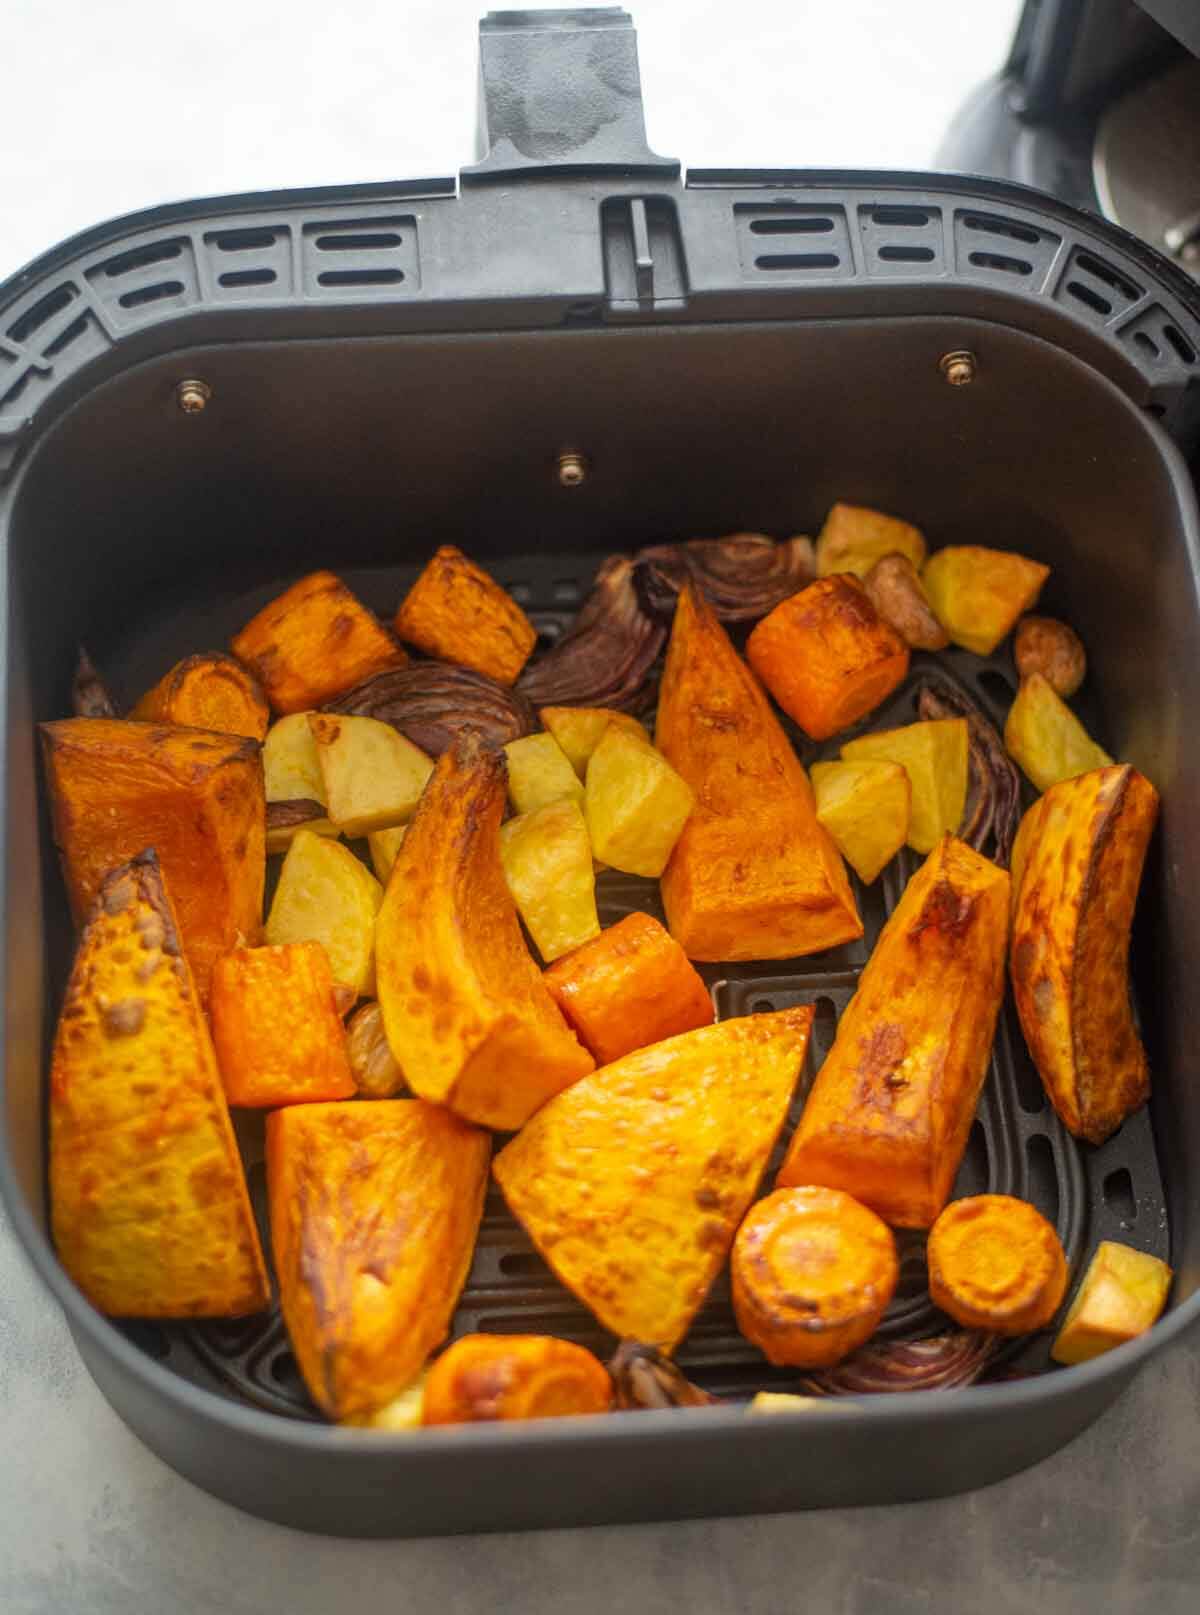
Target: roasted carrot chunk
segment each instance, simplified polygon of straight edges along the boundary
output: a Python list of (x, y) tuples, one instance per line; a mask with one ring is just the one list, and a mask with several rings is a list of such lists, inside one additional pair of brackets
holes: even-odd
[(388, 1044), (414, 1091), (480, 1125), (515, 1130), (552, 1095), (593, 1069), (594, 1062), (564, 1020), (523, 940), (501, 861), (500, 822), (506, 797), (504, 756), (470, 733), (440, 757), (396, 856), (375, 931), (377, 988)]
[(490, 1145), (487, 1135), (442, 1109), (414, 1099), (289, 1106), (268, 1115), (266, 1139), (271, 1234), (283, 1313), (300, 1371), (315, 1402), (332, 1418), (361, 1420), (389, 1404), (414, 1380), (431, 1350), (443, 1340), (470, 1264), (482, 1210)]
[(899, 1268), (894, 1236), (879, 1217), (841, 1190), (806, 1186), (776, 1191), (753, 1206), (735, 1237), (731, 1266), (733, 1301), (739, 1329), (773, 1364), (826, 1368), (861, 1345), (876, 1331), (897, 1284)]
[(755, 627), (747, 643), (747, 659), (781, 707), (814, 739), (825, 739), (849, 727), (880, 704), (902, 681), (908, 672), (909, 649), (897, 632), (880, 617), (861, 583), (850, 574), (838, 574), (818, 580), (779, 605)]
[(317, 571), (299, 580), (257, 614), (231, 641), (234, 655), (258, 676), (275, 711), (285, 715), (316, 707), (382, 671), (407, 663), (405, 652), (337, 576), (327, 571)]
[(629, 1054), (576, 1083), (545, 1104), (496, 1158), (494, 1172), (507, 1202), (557, 1276), (613, 1334), (670, 1352), (679, 1344), (728, 1254), (738, 1224), (752, 1200), (781, 1126), (806, 1050), (813, 1014), (811, 1005), (734, 1019), (686, 1033)]
[(201, 998), (206, 1000), (213, 961), (243, 938), (256, 941), (260, 930), (265, 872), (265, 801), (260, 746), (248, 738), (124, 720), (70, 719), (40, 726), (56, 843), (60, 851), (71, 905), (78, 923), (86, 915), (107, 873), (148, 847), (156, 849), (179, 916), (182, 937)]
[(580, 1039), (602, 1065), (632, 1051), (711, 1023), (715, 1017), (710, 993), (679, 944), (654, 917), (634, 912), (558, 961), (545, 974), (544, 981)]
[(816, 1184), (846, 1190), (894, 1226), (929, 1227), (946, 1202), (963, 1152), (986, 1071), (1003, 990), (1009, 899), (1009, 875), (961, 841), (946, 836), (913, 877), (881, 934), (838, 1027), (835, 1043), (817, 1075), (776, 1182), (780, 1187)]
[(518, 1420), (607, 1412), (612, 1401), (612, 1384), (608, 1372), (594, 1355), (581, 1346), (549, 1336), (476, 1334), (460, 1338), (434, 1361), (425, 1383), (422, 1422), (428, 1426), (487, 1421)]
[(1061, 1242), (1053, 1226), (1029, 1203), (1003, 1194), (986, 1194), (953, 1201), (938, 1217), (929, 1234), (927, 1250), (930, 1295), (935, 1304), (964, 1327), (1005, 1335), (1022, 1335), (1045, 1327), (1056, 1314), (1066, 1289), (1068, 1269)]
[(175, 665), (137, 704), (129, 715), (134, 719), (192, 727), (264, 740), (269, 723), (270, 709), (258, 679), (233, 658), (218, 652), (189, 656)]
[(158, 861), (147, 851), (107, 875), (83, 930), (58, 1029), (50, 1075), (50, 1172), (53, 1234), (63, 1265), (94, 1305), (109, 1314), (148, 1317), (229, 1316), (257, 1311), (268, 1303), (269, 1289), (251, 1206), (210, 1039)]
[(303, 1102), (347, 1098), (357, 1091), (347, 1055), (345, 1031), (335, 1002), (333, 978), (326, 949), (317, 941), (237, 949), (218, 959), (213, 971), (210, 1010), (214, 1043), (228, 1102), (234, 1106), (264, 1108)]
[(536, 644), (536, 630), (514, 599), (492, 577), (454, 546), (441, 546), (429, 562), (398, 609), (394, 625), (398, 636), (439, 660), (472, 668), (507, 686), (512, 686)]
[(679, 598), (662, 682), (655, 744), (693, 792), (696, 801), (662, 875), (662, 893), (669, 929), (692, 959), (717, 962), (791, 957), (833, 947), (863, 934), (843, 862), (828, 832), (819, 824), (810, 783), (756, 678), (739, 656), (709, 605), (688, 585)]

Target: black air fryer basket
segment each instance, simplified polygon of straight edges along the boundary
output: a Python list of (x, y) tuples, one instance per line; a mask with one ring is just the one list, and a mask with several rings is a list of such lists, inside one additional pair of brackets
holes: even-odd
[[(159, 1455), (205, 1488), (256, 1513), (305, 1528), (370, 1536), (557, 1525), (910, 1499), (983, 1484), (1048, 1455), (1110, 1404), (1147, 1357), (1200, 1317), (1200, 1086), (1192, 982), (1200, 976), (1200, 923), (1192, 883), (1200, 818), (1200, 524), (1187, 462), (1200, 424), (1200, 318), (1195, 287), (1136, 240), (1033, 192), (994, 182), (901, 173), (681, 170), (646, 147), (633, 30), (621, 10), (491, 14), (481, 26), (483, 158), (453, 179), (225, 198), (140, 213), (73, 238), (0, 288), (0, 511), (6, 562), (5, 753), (6, 1063), (0, 1179), (17, 1233), (64, 1310), (87, 1366), (114, 1407)], [(1154, 1101), (1097, 1150), (1073, 1141), (1047, 1105), (1009, 1005), (957, 1191), (1002, 1190), (1031, 1199), (1058, 1224), (1076, 1281), (1099, 1240), (1114, 1237), (1173, 1262), (1172, 1307), (1150, 1334), (1085, 1366), (1046, 1372), (1046, 1335), (1003, 1362), (1004, 1379), (969, 1389), (815, 1403), (802, 1417), (747, 1418), (743, 1406), (396, 1434), (326, 1427), (307, 1403), (277, 1314), (215, 1325), (113, 1323), (92, 1310), (59, 1267), (46, 1231), (43, 1078), (73, 942), (35, 760), (35, 723), (66, 713), (76, 644), (85, 641), (123, 694), (136, 695), (186, 651), (220, 645), (286, 582), (317, 566), (333, 566), (381, 615), (390, 613), (436, 543), (459, 542), (510, 588), (548, 641), (563, 631), (603, 555), (664, 538), (736, 531), (811, 532), (837, 497), (913, 518), (935, 542), (1014, 547), (1054, 567), (1044, 603), (1078, 628), (1091, 654), (1089, 723), (1112, 754), (1143, 769), (1164, 797), (1135, 927), (1134, 973), (1154, 1078)], [(906, 853), (877, 886), (857, 891), (867, 931), (861, 943), (791, 963), (705, 967), (723, 1017), (808, 1001), (818, 1008), (805, 1092), (871, 947), (914, 865)], [(454, 1330), (547, 1330), (606, 1351), (612, 1344), (548, 1272), (493, 1193)], [(719, 1285), (678, 1355), (690, 1376), (731, 1398), (796, 1384), (741, 1341)], [(1016, 689), (1011, 660), (949, 653), (942, 665), (1000, 721)], [(884, 1331), (911, 1337), (937, 1330), (915, 1244)], [(654, 884), (608, 873), (600, 881), (601, 922), (658, 903)], [(243, 1119), (241, 1143), (261, 1210), (261, 1131)], [(911, 686), (871, 721), (908, 721)]]

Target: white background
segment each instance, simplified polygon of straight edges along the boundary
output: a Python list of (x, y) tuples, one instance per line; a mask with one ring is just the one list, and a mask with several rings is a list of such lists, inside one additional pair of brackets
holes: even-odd
[[(0, 0), (0, 45), (4, 114), (0, 134), (0, 278), (75, 231), (124, 212), (169, 200), (253, 189), (452, 174), (473, 155), (477, 22), (487, 0), (64, 0)], [(1014, 29), (1018, 0), (628, 0), (638, 31), (650, 144), (690, 166), (928, 166), (945, 126), (969, 89), (1001, 64)]]

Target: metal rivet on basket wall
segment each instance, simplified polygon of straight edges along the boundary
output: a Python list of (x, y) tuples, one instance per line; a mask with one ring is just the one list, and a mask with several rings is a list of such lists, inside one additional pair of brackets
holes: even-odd
[(192, 378), (180, 381), (176, 388), (176, 400), (179, 408), (183, 413), (191, 415), (203, 412), (212, 396), (211, 388), (204, 381)]
[(588, 470), (587, 461), (583, 455), (574, 451), (568, 451), (561, 454), (558, 459), (558, 478), (561, 485), (566, 488), (572, 488), (581, 485), (586, 478)]
[(945, 380), (952, 386), (959, 387), (967, 385), (975, 379), (977, 368), (977, 362), (973, 353), (967, 350), (954, 350), (943, 355), (939, 362), (939, 368)]

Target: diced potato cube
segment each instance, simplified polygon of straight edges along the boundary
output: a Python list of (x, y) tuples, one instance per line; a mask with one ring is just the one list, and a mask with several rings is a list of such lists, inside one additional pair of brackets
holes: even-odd
[(899, 763), (907, 772), (911, 787), (911, 812), (907, 840), (909, 846), (923, 854), (930, 852), (945, 834), (956, 832), (964, 814), (968, 780), (968, 727), (965, 719), (955, 718), (920, 722), (899, 728), (863, 735), (845, 743), (841, 750), (843, 760), (858, 761), (872, 759)]
[(577, 801), (563, 799), (511, 820), (500, 828), (500, 849), (506, 882), (524, 922), (545, 962), (549, 963), (600, 933), (591, 847), (583, 814)]
[(311, 713), (308, 722), (317, 748), (330, 820), (350, 838), (376, 830), (394, 827), (410, 818), (433, 770), (432, 760), (389, 724), (370, 717)]
[(624, 872), (654, 878), (660, 877), (694, 804), (693, 792), (660, 753), (619, 726), (610, 724), (592, 755), (587, 772), (585, 808), (593, 853), (603, 862)]
[(324, 806), (328, 805), (316, 743), (309, 725), (309, 712), (290, 714), (278, 720), (270, 728), (263, 743), (262, 754), (266, 801), (313, 800)]
[(905, 554), (919, 572), (925, 560), (926, 542), (920, 530), (905, 521), (872, 509), (838, 502), (831, 507), (817, 541), (816, 557), (818, 577), (823, 577), (833, 573), (850, 572), (864, 578), (881, 556), (893, 553)]
[(626, 730), (635, 737), (649, 742), (649, 736), (643, 725), (631, 715), (606, 708), (580, 707), (546, 707), (539, 710), (540, 720), (568, 757), (580, 780), (585, 779), (589, 760), (610, 722)]
[(327, 571), (317, 571), (301, 579), (265, 607), (234, 637), (231, 647), (236, 657), (257, 675), (274, 709), (280, 713), (297, 713), (320, 705), (385, 669), (406, 664), (406, 653), (338, 577)]
[(1061, 1364), (1080, 1364), (1140, 1335), (1152, 1326), (1164, 1307), (1172, 1278), (1172, 1269), (1159, 1259), (1116, 1242), (1100, 1242), (1051, 1349), (1051, 1356)]
[(515, 600), (493, 578), (454, 546), (442, 546), (429, 562), (398, 609), (394, 627), (399, 636), (442, 661), (472, 668), (509, 687), (516, 680), (536, 643), (536, 630)]
[(296, 835), (286, 855), (266, 925), (266, 940), (273, 945), (306, 941), (321, 941), (328, 954), (334, 981), (352, 989), (358, 996), (371, 995), (374, 989), (374, 922), (384, 894), (379, 882), (349, 850), (339, 843), (302, 830)]
[(525, 814), (556, 801), (565, 799), (583, 801), (583, 786), (570, 761), (552, 734), (537, 732), (504, 745), (508, 768), (508, 793), (518, 814)]
[(404, 825), (368, 833), (367, 841), (373, 867), (380, 882), (386, 887), (395, 860), (405, 835), (407, 826)]
[(941, 549), (929, 559), (921, 578), (932, 609), (953, 642), (981, 656), (989, 656), (1012, 629), (1020, 616), (1034, 604), (1051, 569), (1016, 553), (975, 546), (958, 546)]
[(327, 951), (315, 941), (277, 946), (234, 949), (217, 960), (213, 973), (210, 1010), (213, 1038), (226, 1096), (231, 1105), (254, 1108), (272, 1108), (285, 1104), (343, 1099), (354, 1095), (355, 1084), (347, 1053), (345, 1031), (335, 1001), (333, 979)]
[(817, 802), (817, 818), (832, 835), (837, 847), (865, 883), (870, 884), (908, 839), (913, 794), (906, 768), (896, 762), (864, 760), (813, 764), (810, 774)]
[(1004, 731), (1004, 742), (1010, 754), (1038, 789), (1043, 792), (1059, 782), (1111, 764), (1114, 760), (1092, 740), (1077, 717), (1039, 672), (1023, 680), (1007, 718)]

